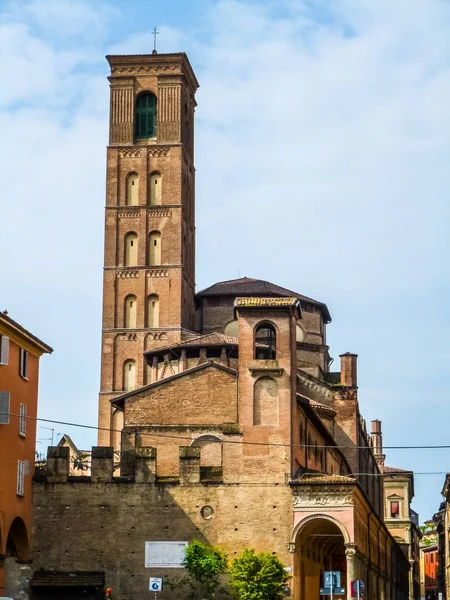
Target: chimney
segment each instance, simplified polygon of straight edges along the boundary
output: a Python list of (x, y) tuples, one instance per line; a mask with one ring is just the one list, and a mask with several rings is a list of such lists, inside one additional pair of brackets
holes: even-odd
[(371, 421), (371, 438), (373, 451), (378, 465), (381, 471), (383, 471), (384, 464), (385, 460), (385, 456), (383, 452), (382, 431), (381, 422), (379, 419)]
[(340, 355), (341, 363), (341, 384), (347, 387), (357, 388), (357, 359), (358, 355), (347, 352), (347, 353)]

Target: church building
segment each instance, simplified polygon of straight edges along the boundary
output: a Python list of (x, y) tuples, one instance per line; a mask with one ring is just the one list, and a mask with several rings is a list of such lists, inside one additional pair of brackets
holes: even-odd
[[(326, 304), (280, 285), (248, 277), (216, 283), (195, 293), (195, 204), (194, 117), (197, 80), (185, 53), (107, 57), (111, 70), (110, 135), (107, 158), (102, 354), (98, 447), (93, 447), (90, 476), (70, 476), (69, 447), (50, 447), (46, 473), (34, 477), (33, 586), (37, 598), (66, 581), (77, 582), (87, 598), (95, 598), (102, 581), (114, 590), (114, 598), (140, 600), (148, 597), (148, 577), (170, 578), (182, 571), (179, 548), (196, 538), (221, 547), (231, 559), (248, 547), (277, 554), (291, 577), (284, 593), (295, 600), (319, 600), (325, 572), (339, 573), (336, 597), (351, 598), (354, 581), (363, 581), (367, 600), (409, 600), (409, 561), (385, 525), (383, 478), (358, 401), (357, 354), (345, 353), (340, 358), (340, 371), (332, 372), (326, 330), (332, 319)], [(166, 586), (159, 599), (181, 599), (183, 594)], [(87, 586), (87, 573), (92, 573), (97, 586)]]

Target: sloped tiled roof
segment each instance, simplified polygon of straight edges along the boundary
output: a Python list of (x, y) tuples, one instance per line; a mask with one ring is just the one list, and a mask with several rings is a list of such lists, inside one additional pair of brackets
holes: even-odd
[(225, 344), (238, 345), (238, 339), (232, 336), (227, 335), (217, 332), (212, 332), (212, 333), (199, 336), (190, 339), (182, 342), (177, 345), (177, 347), (189, 346), (208, 345), (221, 345)]
[(155, 348), (147, 351), (143, 354), (150, 355), (159, 355), (174, 349), (180, 349), (192, 347), (213, 346), (238, 345), (238, 339), (234, 337), (217, 332), (213, 332), (211, 333), (197, 336), (181, 342), (167, 346)]
[(263, 306), (272, 307), (293, 307), (298, 306), (299, 302), (298, 298), (294, 297), (280, 297), (276, 298), (270, 297), (251, 297), (246, 296), (244, 297), (237, 297), (235, 301), (235, 305), (239, 307), (259, 307)]
[(37, 345), (43, 352), (48, 353), (53, 353), (53, 348), (52, 348), (36, 336), (26, 329), (20, 324), (14, 320), (8, 315), (7, 311), (2, 311), (4, 312), (0, 312), (0, 321), (4, 321), (8, 325), (14, 329), (18, 331), (26, 337), (33, 343)]
[(392, 467), (385, 465), (383, 468), (384, 473), (405, 473), (407, 474), (412, 472), (410, 471), (394, 467)]
[(304, 475), (299, 479), (298, 483), (304, 484), (306, 483), (310, 484), (311, 483), (329, 484), (338, 483), (356, 483), (356, 478), (349, 476), (345, 476), (334, 474), (313, 474), (309, 473)]
[(305, 296), (267, 281), (248, 277), (219, 282), (197, 293), (196, 296), (218, 296), (222, 295), (243, 296), (290, 296), (294, 296), (299, 299), (320, 306), (324, 313), (327, 321), (331, 321), (331, 317), (327, 307), (324, 303)]
[(328, 413), (331, 415), (336, 415), (336, 411), (331, 407), (327, 405), (321, 403), (314, 400), (308, 399), (311, 406), (320, 413), (321, 411), (324, 412)]

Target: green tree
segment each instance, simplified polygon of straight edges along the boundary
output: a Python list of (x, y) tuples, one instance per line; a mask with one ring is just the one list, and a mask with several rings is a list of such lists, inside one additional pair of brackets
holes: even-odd
[(192, 540), (185, 549), (185, 558), (183, 564), (188, 574), (188, 577), (174, 578), (166, 583), (173, 590), (183, 587), (191, 588), (188, 596), (190, 600), (210, 600), (215, 597), (217, 591), (226, 591), (221, 588), (220, 577), (226, 570), (227, 566), (227, 556), (219, 549), (197, 540)]
[(243, 600), (277, 600), (284, 597), (284, 590), (287, 582), (290, 577), (286, 572), (282, 564), (276, 555), (263, 552), (258, 554), (252, 549), (245, 549), (240, 556), (234, 559), (231, 564), (229, 570), (231, 577), (231, 588), (236, 599)]

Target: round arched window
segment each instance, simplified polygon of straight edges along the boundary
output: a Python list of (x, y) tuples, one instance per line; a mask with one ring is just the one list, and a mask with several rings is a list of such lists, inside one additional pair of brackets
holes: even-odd
[(255, 359), (272, 360), (276, 358), (276, 330), (273, 324), (269, 323), (263, 323), (258, 325), (255, 331)]

